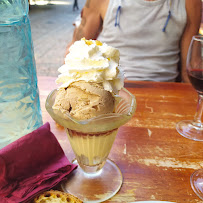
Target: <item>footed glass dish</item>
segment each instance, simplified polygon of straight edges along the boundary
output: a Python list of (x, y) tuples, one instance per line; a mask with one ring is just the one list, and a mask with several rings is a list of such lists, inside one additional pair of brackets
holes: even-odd
[(52, 109), (55, 101), (57, 90), (52, 91), (47, 98), (46, 103), (46, 108), (48, 112), (54, 120), (65, 128), (72, 148), (76, 157), (73, 163), (79, 164), (78, 168), (66, 182), (62, 184), (63, 190), (76, 196), (85, 202), (101, 202), (110, 198), (116, 194), (121, 187), (123, 178), (120, 170), (114, 162), (107, 158), (109, 154), (113, 144), (119, 127), (123, 125), (131, 119), (136, 109), (136, 98), (129, 91), (124, 88), (119, 92), (118, 101), (114, 113), (105, 114), (86, 120), (79, 121), (71, 117), (69, 113), (63, 113), (59, 110)]

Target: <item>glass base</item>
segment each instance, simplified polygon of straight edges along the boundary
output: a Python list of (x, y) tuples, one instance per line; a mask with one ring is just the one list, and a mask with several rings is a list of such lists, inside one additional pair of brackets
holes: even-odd
[[(116, 164), (112, 161), (108, 159), (107, 160), (104, 166), (101, 170), (96, 173), (92, 174), (85, 173), (80, 167), (79, 164), (77, 169), (72, 173), (66, 182), (62, 183), (61, 187), (63, 191), (71, 194), (77, 197), (83, 201), (86, 202), (102, 202), (114, 196), (119, 190), (122, 184), (123, 180), (122, 174), (120, 170)], [(77, 164), (77, 160), (76, 160), (72, 163)]]
[(195, 171), (191, 176), (190, 180), (192, 188), (198, 197), (203, 200), (203, 169), (202, 169)]
[(177, 123), (176, 128), (179, 133), (183, 136), (189, 139), (191, 139), (197, 141), (203, 141), (203, 126), (195, 126), (193, 122), (194, 121), (187, 120), (183, 120), (185, 121), (181, 121)]

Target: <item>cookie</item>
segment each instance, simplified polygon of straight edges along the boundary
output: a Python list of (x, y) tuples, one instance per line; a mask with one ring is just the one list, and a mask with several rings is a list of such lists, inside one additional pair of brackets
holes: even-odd
[(33, 203), (82, 203), (82, 201), (78, 199), (78, 198), (70, 194), (55, 190), (52, 190), (44, 192), (34, 199)]

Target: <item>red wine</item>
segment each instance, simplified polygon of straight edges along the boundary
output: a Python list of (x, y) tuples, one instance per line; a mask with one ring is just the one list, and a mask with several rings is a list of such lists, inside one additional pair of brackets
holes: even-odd
[(191, 82), (191, 83), (196, 90), (201, 93), (203, 93), (203, 69), (194, 69), (190, 71), (188, 71), (188, 75)]

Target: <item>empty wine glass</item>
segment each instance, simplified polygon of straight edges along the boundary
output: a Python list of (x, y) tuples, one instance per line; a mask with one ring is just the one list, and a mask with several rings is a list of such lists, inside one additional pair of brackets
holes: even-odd
[(179, 133), (183, 136), (190, 139), (198, 141), (203, 141), (203, 124), (201, 120), (203, 109), (203, 37), (198, 35), (192, 38), (188, 52), (186, 64), (187, 72), (191, 83), (193, 87), (194, 87), (198, 94), (198, 101), (197, 108), (195, 116), (193, 120), (184, 120), (177, 123), (176, 128)]
[(200, 169), (196, 171), (191, 175), (190, 180), (190, 181), (192, 188), (199, 198), (203, 200), (203, 169)]

